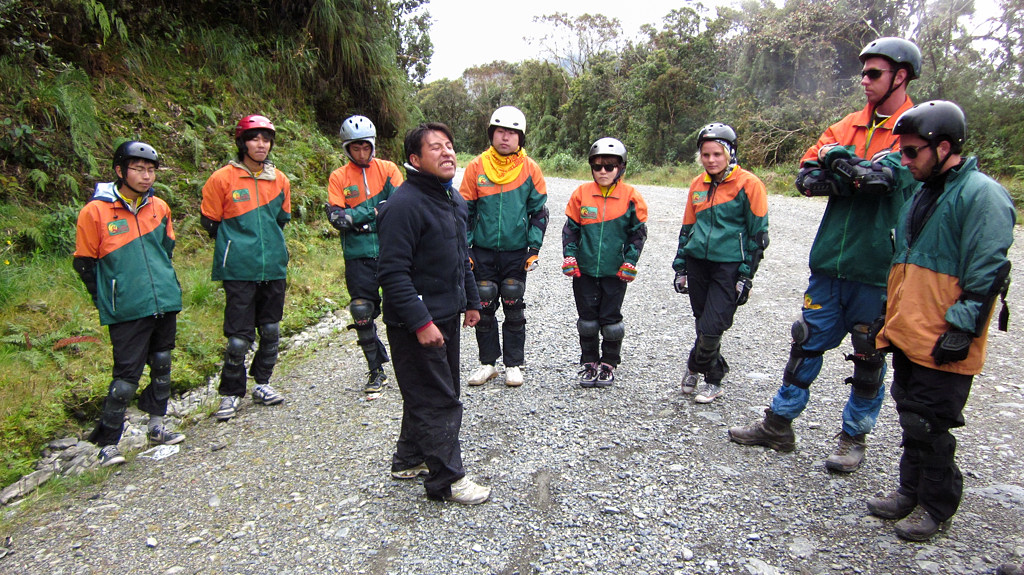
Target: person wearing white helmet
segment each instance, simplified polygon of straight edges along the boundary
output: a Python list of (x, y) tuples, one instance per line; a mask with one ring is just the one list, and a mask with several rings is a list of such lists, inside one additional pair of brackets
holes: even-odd
[(235, 127), (236, 158), (212, 174), (203, 187), (200, 223), (215, 242), (212, 279), (223, 283), (225, 302), (223, 333), (227, 339), (219, 390), (222, 399), (214, 417), (221, 422), (234, 417), (246, 392), (246, 356), (259, 334), (259, 344), (248, 373), (256, 382), (252, 392), (253, 404), (268, 406), (282, 404), (285, 399), (269, 382), (278, 358), (281, 320), (283, 316), (289, 256), (283, 229), (291, 219), (290, 180), (268, 160), (276, 139), (276, 128), (266, 116), (249, 115), (242, 118)]
[(614, 138), (606, 137), (595, 141), (588, 152), (593, 181), (580, 186), (572, 193), (565, 210), (567, 219), (562, 231), (563, 251), (562, 273), (572, 278), (574, 298), (578, 314), (577, 326), (581, 349), (578, 383), (585, 388), (603, 388), (612, 386), (615, 380), (614, 371), (621, 361), (621, 347), (625, 332), (621, 308), (628, 283), (635, 279), (637, 271), (636, 265), (647, 238), (647, 205), (637, 189), (621, 180), (627, 164), (627, 151), (622, 142)]
[[(522, 366), (525, 362), (526, 322), (524, 301), (527, 273), (537, 268), (539, 254), (548, 220), (546, 185), (541, 169), (525, 152), (526, 122), (524, 114), (514, 106), (502, 106), (492, 113), (488, 129), (491, 146), (466, 167), (459, 192), (467, 202), (469, 210), (468, 240), (474, 272), (482, 305), (481, 319), (475, 328), (480, 364), (468, 379), (468, 385), (481, 385), (498, 376), (496, 361), (501, 356), (505, 369), (505, 384), (515, 388), (523, 384)], [(500, 338), (496, 313), (500, 302), (504, 315)]]
[(350, 162), (329, 174), (327, 216), (332, 226), (340, 232), (345, 262), (345, 280), (350, 299), (350, 311), (353, 322), (348, 328), (356, 330), (358, 343), (367, 361), (368, 375), (363, 391), (370, 397), (375, 397), (382, 392), (387, 380), (382, 364), (389, 361), (386, 349), (377, 334), (375, 320), (380, 314), (381, 301), (377, 273), (380, 248), (377, 230), (378, 208), (404, 180), (395, 163), (375, 157), (376, 128), (366, 116), (354, 115), (343, 121), (340, 131), (343, 150)]

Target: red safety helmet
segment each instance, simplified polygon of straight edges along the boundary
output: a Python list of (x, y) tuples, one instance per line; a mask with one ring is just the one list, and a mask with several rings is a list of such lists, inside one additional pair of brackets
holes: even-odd
[(256, 129), (265, 129), (276, 135), (276, 131), (272, 122), (264, 116), (260, 115), (250, 115), (242, 118), (236, 126), (235, 133), (235, 140), (239, 139), (246, 131)]

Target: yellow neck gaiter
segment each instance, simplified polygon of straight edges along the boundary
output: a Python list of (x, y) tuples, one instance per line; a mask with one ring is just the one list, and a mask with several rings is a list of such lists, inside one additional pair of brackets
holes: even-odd
[(610, 196), (613, 191), (616, 187), (618, 182), (617, 182), (608, 187), (599, 186), (602, 196), (606, 198)]
[(507, 156), (500, 155), (492, 146), (487, 151), (482, 154), (482, 165), (485, 174), (491, 182), (498, 185), (502, 185), (510, 183), (519, 177), (526, 158), (525, 150), (521, 148), (515, 153)]

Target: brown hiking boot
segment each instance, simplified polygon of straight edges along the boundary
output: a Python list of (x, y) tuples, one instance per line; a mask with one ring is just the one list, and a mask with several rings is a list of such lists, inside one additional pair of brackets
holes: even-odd
[(839, 440), (838, 445), (834, 453), (827, 458), (825, 462), (826, 468), (834, 472), (841, 472), (848, 473), (857, 470), (860, 466), (864, 458), (866, 447), (865, 434), (860, 434), (855, 436), (851, 436), (843, 430), (836, 436)]
[(951, 521), (938, 522), (922, 507), (918, 505), (914, 509), (907, 517), (897, 522), (894, 527), (896, 534), (900, 537), (907, 540), (922, 542), (930, 540), (936, 534), (947, 529)]
[(765, 420), (746, 426), (739, 426), (730, 428), (728, 434), (731, 441), (744, 445), (754, 445), (765, 446), (780, 452), (792, 452), (795, 448), (795, 435), (791, 426), (791, 421), (777, 415), (770, 408), (765, 410)]
[(884, 496), (878, 496), (869, 498), (866, 503), (868, 511), (871, 515), (886, 519), (902, 519), (911, 513), (916, 506), (916, 500), (897, 491), (894, 491)]

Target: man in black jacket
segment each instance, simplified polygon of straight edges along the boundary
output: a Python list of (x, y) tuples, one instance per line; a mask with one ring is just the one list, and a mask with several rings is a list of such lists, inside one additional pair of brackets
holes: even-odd
[(462, 418), (459, 365), (460, 353), (459, 315), (465, 312), (463, 327), (473, 327), (480, 319), (480, 300), (469, 262), (466, 234), (468, 211), (464, 200), (451, 185), (457, 166), (450, 128), (440, 123), (425, 123), (411, 130), (405, 137), (407, 181), (396, 190), (378, 214), (378, 230), (381, 247), (378, 274), (383, 293), (383, 313), (396, 377), (403, 399), (402, 425), (391, 468), (394, 479), (409, 479), (426, 474), (424, 485), (429, 497), (470, 505), (482, 503), (488, 499), (491, 490), (465, 478), (458, 435)]

